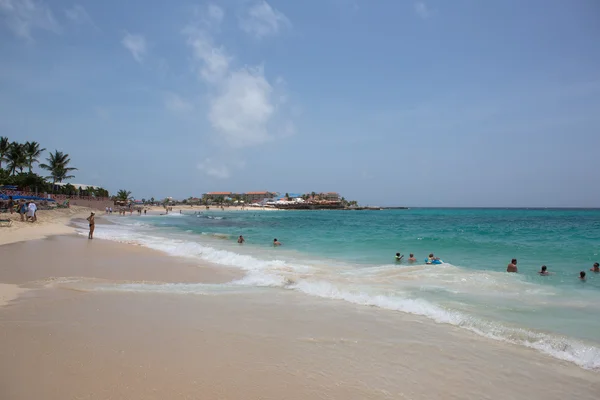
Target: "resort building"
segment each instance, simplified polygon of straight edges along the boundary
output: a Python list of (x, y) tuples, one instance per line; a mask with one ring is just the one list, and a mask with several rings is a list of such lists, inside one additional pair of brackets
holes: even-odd
[(213, 200), (219, 198), (224, 198), (228, 197), (231, 198), (234, 194), (231, 192), (210, 192), (203, 194), (202, 199), (206, 201), (211, 200)]
[(329, 192), (324, 194), (324, 200), (331, 201), (340, 201), (340, 196), (338, 193), (334, 192)]
[(265, 191), (258, 191), (256, 192), (248, 192), (242, 195), (246, 200), (249, 203), (256, 203), (261, 202), (265, 200), (269, 200), (274, 199), (277, 195), (277, 193)]

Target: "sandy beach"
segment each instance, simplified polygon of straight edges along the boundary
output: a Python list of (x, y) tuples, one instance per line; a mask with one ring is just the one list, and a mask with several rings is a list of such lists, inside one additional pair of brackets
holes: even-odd
[[(52, 235), (56, 235), (73, 233), (74, 229), (68, 223), (74, 218), (87, 218), (92, 210), (86, 207), (71, 206), (73, 207), (50, 210), (38, 210), (36, 213), (37, 217), (37, 221), (33, 223), (21, 221), (19, 213), (5, 213), (1, 214), (2, 219), (12, 219), (12, 225), (0, 227), (0, 245), (22, 241), (45, 238)], [(92, 211), (98, 213), (97, 209)]]
[[(269, 288), (250, 292), (243, 287), (226, 291), (215, 289), (215, 285), (241, 278), (241, 271), (177, 258), (147, 248), (99, 240), (89, 241), (64, 223), (88, 210), (59, 211), (54, 215), (40, 215), (40, 224), (7, 229), (1, 232), (0, 305), (0, 398), (8, 400), (43, 399), (470, 399), (596, 399), (600, 389), (600, 375), (522, 347), (494, 341), (451, 326), (438, 324), (417, 316), (336, 301), (319, 299), (284, 290)], [(166, 283), (204, 289), (190, 294), (160, 293)], [(137, 292), (136, 287), (156, 288), (156, 292)]]

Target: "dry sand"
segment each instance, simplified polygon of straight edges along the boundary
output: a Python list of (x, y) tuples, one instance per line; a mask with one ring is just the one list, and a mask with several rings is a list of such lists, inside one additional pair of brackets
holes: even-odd
[(211, 284), (197, 294), (125, 292), (124, 282), (152, 282), (154, 287), (169, 289), (169, 282), (220, 283), (240, 277), (238, 271), (181, 260), (145, 248), (96, 240), (90, 241), (80, 236), (64, 236), (0, 246), (0, 281), (8, 285), (12, 300), (0, 308), (0, 400), (137, 399), (426, 399), (597, 399), (600, 392), (600, 375), (521, 347), (493, 341), (459, 329), (407, 314), (319, 299), (279, 289), (224, 291)]
[(37, 211), (37, 221), (33, 223), (29, 222), (24, 222), (20, 220), (20, 214), (16, 213), (11, 214), (7, 213), (2, 214), (2, 218), (11, 219), (13, 222), (11, 227), (0, 227), (0, 245), (28, 240), (39, 239), (54, 235), (73, 233), (74, 229), (67, 225), (72, 218), (86, 218), (90, 215), (91, 208), (73, 206), (70, 208), (64, 208), (52, 210), (41, 210)]

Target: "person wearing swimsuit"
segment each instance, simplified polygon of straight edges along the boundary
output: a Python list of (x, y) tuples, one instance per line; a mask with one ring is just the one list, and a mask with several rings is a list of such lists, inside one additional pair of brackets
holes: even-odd
[(90, 215), (87, 219), (89, 222), (89, 232), (88, 239), (93, 239), (93, 235), (95, 227), (95, 213), (93, 212), (92, 211)]

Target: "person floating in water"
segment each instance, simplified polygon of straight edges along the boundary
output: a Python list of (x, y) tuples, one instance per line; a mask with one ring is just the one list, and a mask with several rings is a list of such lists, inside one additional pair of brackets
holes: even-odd
[(403, 257), (404, 256), (399, 253), (396, 253), (395, 258), (396, 262), (400, 262), (402, 259)]
[(415, 258), (413, 253), (410, 253), (410, 257), (409, 257), (408, 261), (412, 263), (417, 261), (417, 259)]
[(597, 261), (596, 264), (595, 262), (592, 269), (589, 270), (596, 273), (600, 273), (600, 265)]
[(242, 235), (240, 235), (237, 241), (239, 244), (243, 244), (245, 241), (245, 240)]
[(541, 269), (538, 273), (540, 274), (538, 275), (546, 276), (550, 274), (547, 270), (547, 268), (544, 264), (541, 268)]
[(580, 278), (578, 278), (582, 281), (585, 281), (586, 279), (586, 273), (585, 271), (581, 271), (580, 274)]
[(273, 241), (273, 245), (276, 246), (280, 246), (283, 244), (280, 242), (275, 238)]
[(518, 273), (517, 263), (517, 259), (512, 259), (510, 263), (508, 264), (507, 268), (507, 272), (512, 273)]

